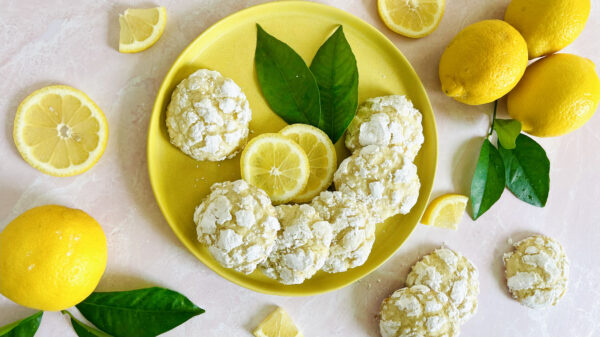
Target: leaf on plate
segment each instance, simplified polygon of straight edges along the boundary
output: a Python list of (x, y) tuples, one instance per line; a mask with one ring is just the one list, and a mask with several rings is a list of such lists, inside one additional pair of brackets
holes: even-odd
[(180, 293), (168, 289), (157, 287), (136, 290), (115, 292), (95, 292), (82, 302), (76, 306), (84, 317), (101, 330), (118, 337), (127, 337), (131, 336), (142, 337), (156, 336), (170, 330), (197, 315), (204, 313), (204, 310), (198, 307)]
[(76, 333), (78, 337), (111, 337), (111, 336), (101, 331), (78, 320), (69, 312), (65, 310), (62, 310), (61, 313), (66, 314), (70, 316), (70, 320), (73, 328)]
[(475, 172), (471, 184), (471, 196), (473, 219), (475, 220), (483, 214), (500, 198), (505, 186), (505, 171), (503, 161), (497, 149), (492, 145), (490, 141), (486, 138), (483, 143), (481, 149)]
[(0, 328), (0, 337), (33, 337), (37, 331), (41, 322), (41, 320), (44, 312), (40, 311), (28, 317), (18, 321), (11, 323)]
[(520, 134), (522, 126), (520, 122), (516, 120), (510, 119), (496, 119), (494, 122), (494, 129), (498, 136), (499, 143), (506, 149), (514, 149), (516, 145), (515, 146), (516, 137)]
[(318, 127), (325, 132), (334, 143), (338, 141), (354, 117), (358, 103), (358, 70), (355, 57), (343, 31), (343, 26), (339, 27), (318, 50), (311, 64), (310, 69), (315, 77), (319, 88), (321, 107), (321, 117)]
[(545, 151), (540, 145), (528, 136), (521, 134), (516, 138), (516, 146), (513, 150), (505, 149), (501, 143), (499, 149), (506, 168), (506, 184), (509, 190), (519, 199), (535, 206), (544, 207), (547, 201), (549, 190), (550, 179), (549, 175), (550, 167), (550, 163)]
[(272, 110), (289, 124), (298, 123), (309, 124), (318, 127), (321, 117), (321, 111), (319, 89), (315, 78), (303, 60), (291, 47), (267, 33), (257, 23), (257, 41), (255, 55), (255, 63), (259, 85), (265, 98)]

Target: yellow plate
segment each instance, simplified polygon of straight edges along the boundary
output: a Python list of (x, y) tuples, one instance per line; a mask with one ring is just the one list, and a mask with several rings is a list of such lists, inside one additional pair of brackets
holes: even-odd
[[(432, 108), (419, 78), (401, 52), (381, 33), (367, 23), (339, 9), (315, 3), (298, 1), (284, 1), (255, 6), (236, 13), (222, 20), (204, 32), (183, 51), (169, 71), (160, 88), (153, 108), (148, 135), (148, 161), (150, 180), (158, 203), (167, 221), (183, 244), (202, 262), (221, 276), (241, 286), (264, 293), (291, 296), (311, 295), (330, 291), (347, 285), (365, 276), (386, 261), (404, 242), (417, 224), (428, 202), (435, 174), (437, 155), (437, 134)], [(254, 55), (256, 39), (256, 23), (261, 24), (264, 29), (296, 50), (308, 64), (320, 46), (339, 24), (344, 25), (344, 31), (356, 57), (359, 71), (359, 103), (370, 97), (394, 94), (405, 94), (422, 113), (425, 142), (416, 160), (421, 186), (418, 202), (408, 215), (395, 217), (378, 226), (376, 239), (370, 257), (363, 266), (338, 274), (319, 273), (300, 285), (283, 285), (262, 275), (259, 271), (246, 275), (221, 267), (197, 241), (193, 213), (214, 182), (240, 179), (239, 156), (222, 162), (199, 162), (187, 156), (170, 144), (165, 123), (166, 108), (174, 87), (183, 79), (199, 68), (213, 69), (234, 80), (247, 95), (253, 114), (250, 126), (252, 137), (265, 132), (277, 132), (287, 124), (272, 112), (261, 94), (254, 68)], [(339, 162), (349, 155), (343, 144), (343, 138), (336, 145)]]

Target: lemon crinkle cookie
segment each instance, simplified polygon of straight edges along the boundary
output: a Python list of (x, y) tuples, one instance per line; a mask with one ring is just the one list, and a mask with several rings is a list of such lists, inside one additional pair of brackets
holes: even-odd
[(406, 282), (407, 286), (419, 285), (425, 285), (437, 291), (445, 294), (457, 309), (460, 322), (464, 323), (476, 313), (478, 302), (479, 287), (478, 272), (475, 266), (466, 258), (460, 254), (452, 250), (445, 248), (441, 248), (424, 257), (412, 267), (411, 272), (408, 274)]
[(354, 151), (369, 145), (396, 146), (412, 161), (416, 156), (424, 140), (421, 114), (405, 96), (397, 95), (370, 98), (360, 105), (354, 118), (348, 127), (345, 142), (347, 148)]
[(334, 175), (334, 183), (337, 190), (350, 195), (366, 203), (371, 212), (371, 216), (376, 218), (377, 223), (397, 214), (407, 214), (417, 201), (420, 185), (416, 166), (396, 147), (370, 145), (356, 151), (342, 162)]
[(506, 268), (506, 276), (508, 288), (514, 298), (527, 307), (539, 309), (556, 304), (565, 293), (567, 288), (569, 269), (569, 262), (562, 246), (555, 240), (546, 236), (534, 235), (514, 244), (514, 251), (504, 254), (503, 260)]
[(458, 312), (452, 303), (444, 293), (438, 292), (424, 285), (415, 285), (415, 286), (403, 288), (396, 291), (389, 297), (384, 300), (381, 305), (379, 326), (382, 337), (454, 337), (459, 335)]
[(194, 221), (197, 226), (198, 240), (207, 247), (212, 256), (222, 265), (227, 268), (232, 268), (240, 272), (248, 274), (254, 271), (259, 263), (263, 262), (272, 251), (280, 225), (276, 215), (275, 209), (266, 193), (242, 180), (231, 182), (215, 183), (211, 188), (211, 192), (195, 210)]
[(332, 227), (327, 221), (323, 221), (314, 208), (307, 204), (297, 205), (281, 205), (276, 207), (277, 215), (282, 227), (278, 234), (275, 247), (266, 261), (260, 265), (260, 269), (266, 276), (275, 279), (284, 284), (298, 284), (312, 277), (323, 265), (329, 253), (329, 248), (332, 238)]
[(375, 238), (375, 223), (369, 215), (367, 207), (364, 203), (349, 195), (337, 191), (335, 192), (325, 191), (313, 199), (311, 204), (323, 219), (331, 223), (333, 232), (333, 239), (331, 243), (329, 255), (322, 268), (325, 271), (331, 273), (343, 272), (347, 270), (364, 264), (370, 254)]
[(218, 72), (205, 69), (200, 69), (179, 83), (173, 93), (167, 111), (166, 122), (171, 143), (196, 160), (220, 161), (234, 156), (246, 143), (249, 130), (248, 126), (252, 116), (248, 101), (241, 89), (233, 80), (224, 77)]

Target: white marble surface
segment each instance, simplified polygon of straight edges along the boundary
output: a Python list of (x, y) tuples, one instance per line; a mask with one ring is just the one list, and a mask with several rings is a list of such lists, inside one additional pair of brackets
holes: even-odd
[[(231, 13), (262, 1), (208, 0), (190, 2), (166, 0), (160, 3), (168, 9), (168, 23), (165, 33), (155, 46), (140, 54), (126, 55), (116, 52), (118, 37), (117, 14), (127, 7), (160, 4), (139, 1), (0, 0), (0, 182), (0, 229), (23, 211), (42, 204), (55, 203), (85, 209), (101, 223), (108, 237), (109, 262), (98, 290), (123, 290), (152, 285), (166, 286), (184, 293), (208, 312), (165, 334), (170, 336), (246, 336), (275, 305), (284, 306), (308, 337), (337, 336), (378, 336), (376, 315), (382, 299), (401, 286), (410, 266), (422, 255), (443, 244), (460, 251), (475, 262), (480, 272), (481, 289), (479, 313), (462, 327), (462, 336), (537, 336), (600, 336), (600, 260), (598, 253), (600, 213), (596, 210), (600, 196), (599, 116), (595, 116), (580, 130), (564, 137), (540, 140), (551, 161), (551, 193), (545, 209), (525, 205), (506, 191), (498, 204), (475, 223), (466, 216), (457, 232), (421, 226), (387, 263), (364, 279), (346, 288), (323, 295), (303, 298), (286, 298), (255, 293), (222, 279), (194, 258), (177, 239), (160, 213), (151, 191), (146, 166), (146, 132), (153, 100), (164, 75), (181, 50), (210, 25)], [(386, 34), (409, 59), (424, 83), (435, 111), (439, 136), (439, 163), (433, 196), (448, 192), (467, 193), (482, 138), (488, 127), (491, 105), (472, 107), (454, 101), (441, 94), (437, 73), (438, 62), (444, 47), (459, 30), (471, 23), (485, 19), (502, 17), (508, 0), (448, 0), (444, 17), (437, 31), (424, 39), (412, 40), (396, 35), (384, 27), (377, 16), (375, 0), (329, 0), (324, 2), (343, 9), (369, 22)], [(71, 178), (55, 178), (44, 175), (27, 165), (18, 154), (12, 140), (13, 118), (19, 102), (35, 89), (54, 83), (68, 84), (83, 90), (104, 110), (110, 124), (110, 136), (106, 154), (90, 172)], [(519, 239), (530, 233), (546, 233), (562, 242), (571, 261), (571, 273), (568, 293), (558, 306), (541, 311), (527, 309), (511, 299), (505, 288), (501, 255), (509, 248), (507, 238)], [(600, 2), (593, 0), (591, 16), (583, 33), (566, 51), (586, 56), (600, 66)], [(67, 320), (58, 313), (46, 313), (37, 336), (74, 336)], [(31, 314), (32, 310), (21, 307), (0, 296), (0, 326)]]

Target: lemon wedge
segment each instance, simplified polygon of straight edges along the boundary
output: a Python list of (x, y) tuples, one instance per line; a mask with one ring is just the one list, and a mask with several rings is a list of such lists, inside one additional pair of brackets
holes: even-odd
[(101, 157), (106, 147), (108, 136), (108, 126), (105, 116), (97, 105), (83, 92), (71, 87), (62, 85), (55, 85), (40, 89), (32, 93), (21, 103), (15, 116), (13, 136), (17, 148), (21, 155), (30, 165), (44, 173), (55, 176), (71, 176), (79, 174), (91, 168)]
[(147, 49), (156, 43), (163, 33), (166, 25), (166, 11), (164, 7), (157, 7), (146, 9), (127, 9), (124, 13), (119, 16), (120, 31), (119, 52), (126, 53), (136, 53)]
[(284, 203), (291, 200), (302, 192), (307, 184), (310, 174), (309, 160), (302, 147), (283, 135), (274, 133), (267, 133), (256, 137), (249, 142), (242, 153), (240, 162), (242, 178), (248, 183), (264, 190), (274, 203)]
[(337, 164), (337, 159), (335, 149), (333, 144), (329, 137), (321, 130), (313, 126), (302, 124), (295, 124), (284, 127), (279, 133), (289, 138), (301, 146), (308, 156), (310, 169), (310, 175), (305, 189), (292, 200), (299, 203), (307, 202), (331, 185)]
[(421, 223), (428, 225), (432, 225), (436, 227), (446, 228), (456, 230), (459, 223), (465, 211), (468, 200), (467, 196), (456, 194), (446, 194), (435, 199), (430, 203), (423, 216)]
[(303, 337), (302, 333), (298, 329), (287, 313), (282, 308), (278, 307), (275, 311), (268, 315), (260, 324), (253, 333), (256, 337)]
[(437, 28), (443, 16), (445, 4), (445, 0), (378, 0), (378, 8), (379, 16), (387, 27), (397, 33), (412, 38), (419, 38), (430, 34)]

